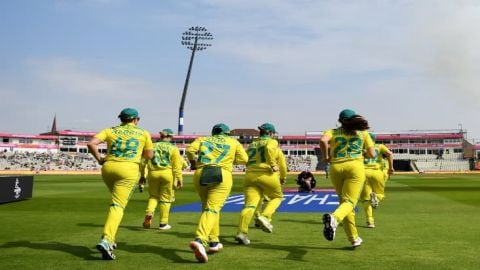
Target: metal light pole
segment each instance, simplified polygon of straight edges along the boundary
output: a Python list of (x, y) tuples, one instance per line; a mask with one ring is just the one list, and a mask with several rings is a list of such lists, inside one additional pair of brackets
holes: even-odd
[(191, 55), (187, 74), (180, 104), (179, 109), (178, 135), (182, 135), (184, 123), (183, 119), (184, 115), (184, 105), (186, 97), (194, 56), (196, 51), (204, 50), (211, 45), (208, 40), (213, 40), (213, 36), (209, 33), (205, 27), (194, 26), (190, 28), (182, 34), (182, 39), (181, 43), (185, 46), (192, 51)]

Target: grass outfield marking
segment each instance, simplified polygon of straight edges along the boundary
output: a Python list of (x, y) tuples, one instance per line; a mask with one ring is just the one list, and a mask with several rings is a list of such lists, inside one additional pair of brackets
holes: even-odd
[[(101, 234), (107, 208), (110, 201), (108, 191), (99, 176), (35, 176), (33, 199), (0, 205), (0, 269), (179, 269), (256, 269), (268, 270), (289, 269), (411, 269), (415, 270), (478, 269), (479, 239), (475, 224), (480, 224), (480, 178), (476, 175), (449, 175), (444, 179), (427, 179), (422, 175), (396, 175), (387, 182), (386, 199), (375, 212), (376, 229), (365, 228), (362, 210), (357, 214), (357, 222), (360, 235), (364, 241), (361, 247), (352, 250), (343, 230), (339, 230), (334, 241), (326, 241), (322, 236), (321, 213), (279, 212), (273, 218), (274, 232), (268, 234), (252, 227), (249, 233), (251, 244), (246, 246), (236, 244), (234, 237), (238, 231), (239, 212), (221, 212), (221, 238), (224, 248), (220, 253), (209, 256), (207, 265), (197, 263), (187, 243), (193, 239), (200, 212), (175, 212), (170, 215), (171, 231), (159, 232), (157, 219), (151, 229), (145, 230), (142, 226), (148, 196), (146, 192), (134, 194), (127, 208), (117, 236), (118, 248), (116, 261), (103, 261), (95, 246)], [(174, 206), (186, 205), (199, 200), (193, 186), (191, 176), (185, 175), (185, 188), (177, 192)], [(235, 176), (232, 196), (242, 194), (242, 176)], [(316, 186), (322, 189), (332, 188), (329, 180), (319, 179)], [(297, 188), (293, 181), (289, 181), (286, 188)]]

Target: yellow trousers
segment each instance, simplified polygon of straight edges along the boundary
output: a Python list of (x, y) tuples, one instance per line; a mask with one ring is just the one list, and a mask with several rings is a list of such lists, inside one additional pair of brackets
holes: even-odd
[(139, 170), (139, 165), (135, 163), (108, 161), (102, 165), (102, 176), (103, 180), (111, 194), (112, 200), (107, 215), (106, 221), (104, 226), (102, 238), (110, 242), (115, 242), (117, 231), (123, 217), (124, 211), (127, 205), (133, 190), (140, 177)]
[(370, 203), (371, 195), (372, 192), (375, 192), (379, 201), (382, 201), (385, 197), (384, 191), (385, 187), (385, 175), (383, 171), (378, 169), (370, 169), (366, 168), (365, 171), (366, 180), (361, 196), (363, 207), (366, 217), (367, 223), (374, 224), (373, 208)]
[(247, 235), (249, 224), (256, 210), (264, 196), (268, 197), (269, 199), (265, 204), (263, 210), (258, 214), (262, 215), (271, 221), (273, 215), (283, 200), (283, 193), (278, 173), (252, 172), (247, 172), (245, 177), (244, 186), (245, 204), (240, 216), (239, 227), (239, 231)]
[(365, 180), (365, 171), (363, 161), (359, 160), (354, 160), (352, 161), (337, 163), (332, 163), (330, 167), (330, 178), (339, 198), (339, 205), (333, 213), (333, 215), (338, 223), (342, 222), (349, 241), (353, 241), (358, 237), (358, 233), (355, 222), (355, 214), (354, 209), (359, 199)]
[(149, 171), (147, 179), (148, 183), (149, 198), (146, 211), (146, 214), (153, 215), (158, 205), (159, 207), (159, 224), (168, 224), (171, 204), (174, 200), (174, 191), (173, 187), (174, 181), (173, 173), (171, 169), (166, 169), (164, 170), (157, 170)]
[(207, 246), (209, 242), (219, 242), (220, 228), (220, 212), (224, 204), (230, 193), (233, 181), (231, 172), (222, 168), (222, 177), (223, 181), (221, 183), (205, 185), (200, 185), (200, 179), (203, 169), (199, 168), (195, 172), (193, 180), (196, 190), (202, 202), (202, 211), (196, 231), (196, 238), (201, 240), (204, 245)]

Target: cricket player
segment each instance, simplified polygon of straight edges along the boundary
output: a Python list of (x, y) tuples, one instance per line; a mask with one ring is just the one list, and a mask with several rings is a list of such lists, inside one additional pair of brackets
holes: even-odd
[[(384, 196), (385, 183), (388, 176), (394, 174), (393, 165), (393, 154), (384, 144), (375, 144), (374, 148), (376, 153), (375, 158), (369, 158), (364, 160), (366, 180), (361, 196), (363, 206), (366, 216), (368, 228), (374, 228), (375, 226), (373, 214), (373, 209), (378, 207), (380, 201), (384, 200), (385, 194)], [(383, 168), (384, 164), (388, 164), (388, 170), (386, 176)], [(375, 141), (375, 135), (370, 132), (371, 141)]]
[(368, 121), (361, 116), (356, 114), (353, 110), (345, 109), (339, 115), (340, 128), (332, 129), (325, 131), (320, 140), (320, 147), (324, 161), (330, 163), (330, 178), (338, 196), (340, 204), (333, 213), (323, 214), (324, 229), (323, 233), (325, 238), (330, 241), (334, 240), (336, 230), (338, 223), (342, 222), (345, 231), (349, 240), (354, 248), (360, 246), (363, 240), (359, 237), (355, 222), (355, 216), (354, 209), (359, 199), (365, 180), (365, 171), (363, 162), (364, 158), (363, 153), (364, 151), (367, 158), (375, 157), (374, 144), (366, 130), (369, 129)]
[(274, 230), (271, 224), (272, 217), (276, 210), (280, 205), (283, 199), (282, 185), (286, 180), (287, 169), (285, 157), (278, 145), (278, 141), (272, 137), (276, 132), (274, 125), (266, 123), (258, 127), (260, 131), (260, 136), (251, 143), (247, 151), (249, 158), (247, 165), (244, 186), (245, 204), (240, 216), (239, 227), (238, 233), (235, 238), (238, 243), (245, 244), (249, 244), (248, 231), (249, 224), (260, 202), (265, 196), (269, 198), (260, 214), (255, 217), (255, 222), (259, 224), (263, 231), (270, 233)]
[[(112, 196), (112, 202), (109, 208), (101, 240), (96, 247), (102, 254), (103, 260), (112, 260), (116, 258), (112, 251), (116, 246), (115, 242), (117, 231), (123, 217), (125, 207), (126, 207), (132, 192), (139, 179), (140, 173), (139, 165), (142, 156), (147, 160), (153, 158), (153, 145), (149, 132), (136, 126), (140, 119), (137, 110), (130, 108), (126, 108), (120, 112), (119, 116), (121, 123), (119, 126), (107, 128), (96, 134), (87, 144), (89, 150), (102, 167), (101, 171), (103, 179)], [(107, 153), (105, 157), (101, 155), (98, 149), (98, 145), (103, 142), (107, 142)]]
[(196, 233), (196, 239), (190, 242), (190, 247), (194, 252), (197, 260), (204, 263), (208, 261), (207, 253), (215, 253), (221, 250), (223, 246), (219, 239), (220, 231), (219, 223), (221, 210), (230, 193), (233, 181), (232, 176), (233, 164), (246, 164), (248, 157), (242, 145), (235, 139), (229, 136), (230, 128), (226, 125), (221, 123), (213, 126), (211, 136), (199, 137), (187, 147), (186, 154), (190, 162), (192, 169), (196, 169), (194, 175), (193, 181), (202, 203), (202, 211)]
[(155, 210), (159, 204), (159, 230), (169, 230), (171, 227), (168, 222), (171, 205), (175, 199), (174, 188), (179, 189), (183, 186), (182, 166), (184, 161), (180, 154), (179, 149), (171, 143), (174, 133), (172, 129), (164, 129), (159, 132), (160, 136), (160, 141), (153, 144), (154, 157), (147, 163), (148, 173), (148, 177), (147, 175), (149, 196), (143, 227), (147, 229), (150, 228)]

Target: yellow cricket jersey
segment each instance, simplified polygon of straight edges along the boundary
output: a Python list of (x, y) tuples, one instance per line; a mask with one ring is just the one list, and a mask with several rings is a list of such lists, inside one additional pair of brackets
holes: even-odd
[(389, 169), (389, 162), (388, 164), (387, 160), (384, 159), (382, 166), (383, 166), (382, 169), (384, 171), (388, 171)]
[(269, 136), (260, 136), (252, 141), (247, 150), (248, 156), (247, 171), (271, 171), (272, 167), (277, 166), (280, 170), (279, 163), (279, 156), (282, 155), (284, 160), (285, 159), (282, 152), (278, 146), (278, 141), (274, 139)]
[(166, 141), (161, 141), (153, 144), (153, 148), (154, 156), (148, 163), (148, 170), (152, 171), (169, 169), (167, 170), (173, 170), (174, 178), (182, 180), (182, 173), (183, 159), (181, 156), (178, 148), (170, 142)]
[[(390, 167), (389, 164), (388, 160), (384, 158), (383, 159), (382, 170), (384, 171), (388, 171)], [(389, 150), (386, 146), (385, 147)]]
[(104, 161), (114, 161), (140, 163), (141, 158), (144, 150), (153, 150), (153, 144), (149, 132), (136, 126), (136, 125), (132, 123), (124, 124), (114, 127), (104, 129), (95, 135), (96, 138), (107, 143), (107, 154)]
[(286, 178), (287, 174), (287, 166), (286, 159), (284, 153), (280, 150), (282, 149), (278, 148), (278, 159), (277, 159), (279, 170), (280, 178)]
[(384, 157), (383, 159), (383, 154), (388, 153), (388, 149), (385, 145), (381, 144), (375, 144), (375, 147), (374, 145), (376, 156), (373, 158), (366, 158), (363, 162), (365, 165), (365, 169), (378, 170), (383, 170), (386, 162), (388, 168), (388, 161), (387, 163)]
[(189, 164), (186, 159), (182, 157), (182, 170), (183, 170), (189, 167)]
[(388, 168), (388, 162), (384, 159), (383, 154), (388, 153), (389, 150), (385, 145), (381, 144), (375, 144), (374, 148), (377, 155), (373, 158), (365, 159), (364, 161), (365, 167), (366, 169), (383, 170), (386, 162), (387, 166)]
[(374, 144), (367, 131), (356, 131), (354, 135), (346, 134), (344, 130), (340, 128), (336, 129), (331, 129), (324, 132), (324, 135), (330, 136), (330, 163), (339, 163), (347, 161), (356, 160), (364, 160), (363, 153), (364, 150), (374, 146)]
[(221, 134), (203, 137), (200, 137), (194, 140), (186, 149), (186, 154), (189, 160), (197, 160), (196, 168), (200, 168), (206, 165), (211, 165), (221, 167), (229, 171), (233, 171), (232, 164), (246, 164), (248, 157), (242, 145), (235, 139), (227, 135)]

